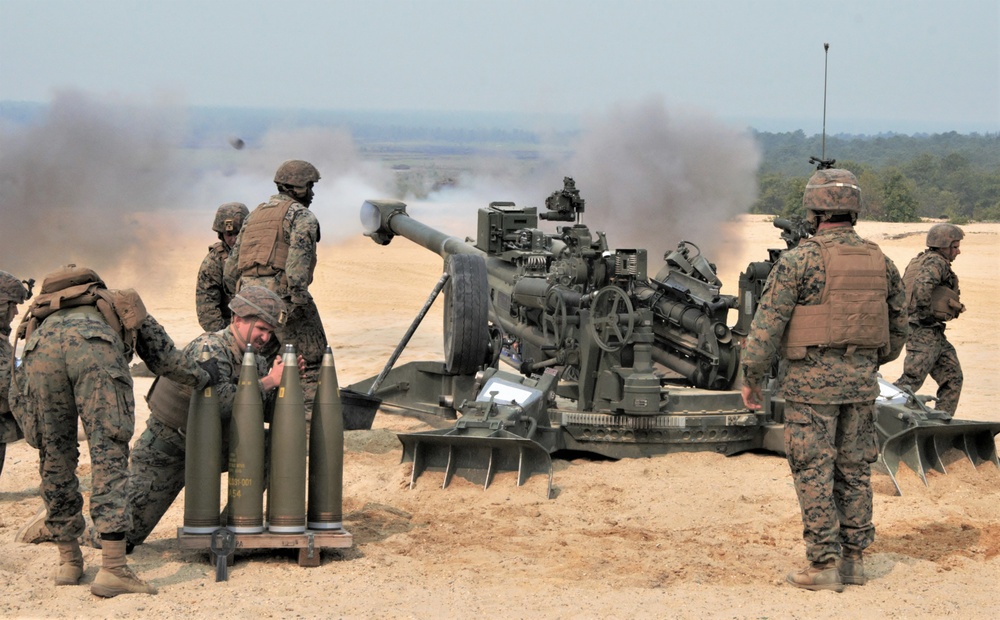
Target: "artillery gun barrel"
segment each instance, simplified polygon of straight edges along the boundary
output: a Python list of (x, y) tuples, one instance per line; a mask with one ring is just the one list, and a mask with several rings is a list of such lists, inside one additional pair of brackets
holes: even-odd
[(370, 200), (363, 203), (361, 210), (361, 220), (366, 234), (382, 246), (388, 244), (394, 236), (400, 235), (437, 254), (444, 258), (454, 254), (477, 254), (485, 257), (485, 253), (462, 239), (444, 233), (411, 218), (406, 212), (406, 204), (399, 201)]

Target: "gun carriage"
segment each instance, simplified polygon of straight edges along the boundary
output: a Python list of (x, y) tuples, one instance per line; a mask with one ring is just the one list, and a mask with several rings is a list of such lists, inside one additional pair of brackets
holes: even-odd
[[(366, 200), (360, 213), (366, 235), (384, 246), (400, 235), (441, 256), (448, 279), (444, 289), (444, 362), (412, 362), (381, 375), (376, 396), (389, 405), (455, 419), (452, 428), (400, 434), (404, 462), (413, 462), (412, 485), (425, 469), (445, 471), (444, 487), (456, 474), (488, 486), (497, 471), (518, 471), (518, 485), (533, 473), (548, 473), (551, 491), (551, 454), (560, 450), (584, 451), (616, 459), (688, 451), (711, 451), (726, 455), (759, 448), (784, 454), (781, 399), (768, 398), (760, 412), (744, 408), (738, 385), (739, 350), (770, 269), (783, 250), (770, 249), (768, 261), (751, 263), (741, 276), (738, 296), (724, 294), (715, 267), (693, 242), (682, 241), (663, 257), (663, 266), (651, 277), (646, 249), (610, 249), (604, 234), (582, 224), (585, 202), (568, 176), (562, 188), (546, 198), (544, 211), (497, 201), (479, 209), (476, 239), (462, 239), (442, 233), (410, 217), (403, 202)], [(1000, 424), (948, 422), (948, 430), (925, 430), (943, 424), (917, 397), (880, 399), (880, 445), (892, 453), (883, 461), (894, 480), (899, 461), (909, 463), (922, 477), (927, 469), (945, 469), (937, 454), (950, 446), (961, 448), (974, 463), (997, 460), (993, 438)], [(810, 233), (801, 220), (776, 219), (788, 248)], [(539, 230), (540, 220), (559, 223), (554, 234)], [(369, 379), (349, 387), (363, 393), (375, 383)], [(727, 325), (729, 310), (738, 312), (735, 325)], [(501, 360), (513, 370), (501, 370)]]

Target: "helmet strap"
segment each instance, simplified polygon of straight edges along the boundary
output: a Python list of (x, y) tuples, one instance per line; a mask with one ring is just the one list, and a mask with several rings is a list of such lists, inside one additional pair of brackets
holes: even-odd
[(249, 338), (257, 322), (258, 318), (254, 317), (249, 318), (245, 317), (237, 317), (244, 321), (248, 321), (248, 326), (245, 333), (240, 333), (240, 329), (235, 322), (232, 324), (234, 336), (241, 350), (244, 351), (249, 343)]

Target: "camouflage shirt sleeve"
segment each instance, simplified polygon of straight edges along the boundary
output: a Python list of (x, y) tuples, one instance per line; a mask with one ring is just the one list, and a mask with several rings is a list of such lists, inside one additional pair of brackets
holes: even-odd
[[(227, 328), (211, 333), (203, 334), (185, 348), (187, 355), (197, 360), (201, 354), (203, 347), (207, 347), (209, 356), (217, 361), (221, 381), (215, 386), (220, 408), (220, 414), (223, 419), (230, 419), (242, 368), (242, 359), (231, 331)], [(262, 399), (267, 397), (259, 378), (267, 373), (274, 356), (256, 355), (258, 379)]]
[(158, 376), (165, 376), (180, 384), (200, 388), (209, 382), (211, 376), (196, 363), (196, 358), (189, 357), (183, 350), (177, 349), (172, 339), (152, 315), (148, 315), (137, 330), (135, 351), (145, 363), (151, 372)]
[(742, 357), (745, 384), (751, 387), (760, 387), (779, 354), (779, 348), (786, 326), (799, 299), (799, 283), (802, 277), (802, 264), (800, 247), (783, 253), (771, 270), (767, 279), (745, 343)]
[(893, 361), (899, 356), (905, 344), (909, 332), (908, 317), (906, 309), (907, 299), (904, 284), (897, 268), (890, 258), (886, 256), (887, 283), (888, 287), (887, 300), (889, 319), (889, 343), (888, 352), (884, 354), (880, 351), (878, 359), (879, 365)]
[(8, 400), (9, 391), (11, 379), (11, 365), (13, 352), (12, 347), (9, 341), (9, 334), (3, 334), (3, 338), (0, 341), (0, 415), (4, 412), (10, 411)]
[(227, 419), (231, 416), (232, 406), (240, 371), (240, 360), (235, 359), (235, 353), (230, 345), (229, 330), (224, 329), (203, 334), (190, 343), (185, 349), (186, 354), (192, 359), (197, 360), (201, 357), (203, 350), (207, 350), (209, 358), (216, 360), (220, 378), (220, 382), (214, 385), (219, 402), (221, 418)]
[(8, 338), (10, 334), (0, 332), (3, 336), (0, 340), (0, 443), (10, 443), (24, 436), (11, 412), (12, 408), (8, 400), (11, 382), (11, 367), (13, 351)]
[(317, 243), (319, 239), (319, 224), (314, 214), (306, 208), (296, 204), (289, 212), (291, 219), (291, 225), (289, 239), (289, 249), (285, 269), (289, 295), (292, 305), (299, 306), (308, 304), (312, 298), (308, 288), (312, 281), (316, 260)]
[(240, 250), (243, 232), (246, 228), (246, 224), (254, 214), (252, 212), (246, 219), (243, 226), (238, 234), (235, 242), (224, 262), (223, 273), (223, 280), (226, 291), (227, 290), (235, 293), (240, 274), (238, 268)]
[(224, 328), (227, 324), (220, 308), (225, 298), (224, 280), (224, 267), (227, 254), (220, 242), (209, 248), (209, 252), (202, 262), (198, 272), (196, 286), (196, 311), (200, 327), (207, 332), (214, 332)]

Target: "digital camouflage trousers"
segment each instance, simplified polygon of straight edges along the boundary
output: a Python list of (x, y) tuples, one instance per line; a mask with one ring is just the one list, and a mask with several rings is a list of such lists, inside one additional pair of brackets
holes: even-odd
[(964, 381), (963, 374), (954, 346), (948, 341), (941, 327), (927, 327), (911, 324), (909, 336), (906, 345), (903, 374), (895, 383), (898, 386), (916, 392), (920, 389), (928, 375), (939, 385), (936, 394), (935, 408), (955, 416)]
[(787, 401), (785, 407), (785, 446), (801, 511), (807, 559), (812, 562), (825, 562), (840, 557), (844, 549), (862, 551), (873, 542), (871, 464), (877, 460), (878, 453), (874, 422), (874, 403), (867, 402), (825, 405)]

